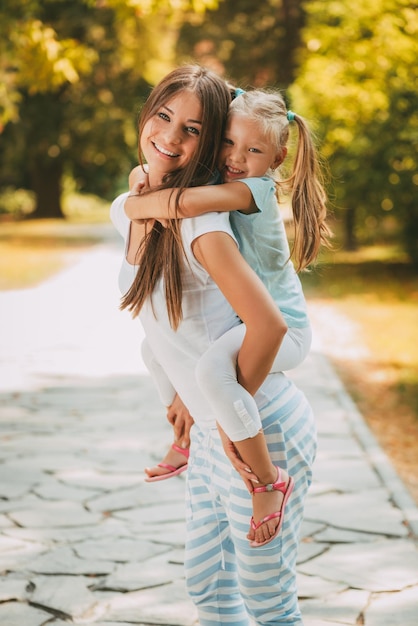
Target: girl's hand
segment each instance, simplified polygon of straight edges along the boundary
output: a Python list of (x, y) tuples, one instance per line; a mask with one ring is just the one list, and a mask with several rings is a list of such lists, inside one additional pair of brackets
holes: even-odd
[(259, 481), (257, 477), (248, 466), (241, 458), (233, 442), (228, 437), (219, 424), (217, 424), (218, 429), (226, 456), (227, 456), (235, 470), (240, 474), (249, 492), (252, 493), (254, 488), (254, 482), (256, 485)]
[(172, 403), (167, 410), (167, 419), (172, 424), (176, 441), (181, 441), (182, 447), (187, 448), (190, 446), (190, 429), (194, 422), (194, 421), (187, 408), (182, 401), (177, 393)]
[(139, 165), (132, 169), (129, 175), (128, 181), (129, 183), (129, 191), (138, 193), (145, 188), (149, 188), (149, 179), (148, 172), (144, 170), (142, 166)]

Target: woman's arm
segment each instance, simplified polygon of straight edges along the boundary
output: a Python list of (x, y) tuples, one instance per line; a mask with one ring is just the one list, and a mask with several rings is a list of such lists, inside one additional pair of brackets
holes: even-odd
[(172, 219), (178, 217), (192, 217), (211, 212), (221, 212), (238, 210), (244, 213), (253, 213), (257, 211), (252, 194), (247, 185), (239, 181), (229, 183), (188, 188), (184, 190), (180, 197), (179, 209), (176, 216), (176, 203), (177, 189), (165, 189), (148, 193), (129, 195), (125, 203), (125, 211), (130, 220), (153, 218)]
[(246, 334), (238, 356), (237, 367), (238, 381), (249, 393), (254, 394), (263, 382), (270, 371), (273, 362), (287, 329), (286, 324), (275, 302), (262, 282), (241, 255), (233, 239), (227, 233), (218, 231), (205, 234), (196, 239), (193, 245), (193, 253), (218, 286), (246, 327)]

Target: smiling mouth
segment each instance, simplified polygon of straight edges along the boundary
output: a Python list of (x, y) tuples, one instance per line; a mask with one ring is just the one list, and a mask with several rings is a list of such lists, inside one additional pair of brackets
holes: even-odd
[(179, 157), (180, 155), (176, 153), (171, 152), (167, 150), (161, 146), (153, 142), (153, 144), (156, 150), (162, 154), (164, 155), (172, 158)]
[(235, 175), (239, 174), (243, 174), (244, 173), (243, 170), (240, 170), (232, 167), (228, 165), (226, 165), (225, 168), (228, 173)]

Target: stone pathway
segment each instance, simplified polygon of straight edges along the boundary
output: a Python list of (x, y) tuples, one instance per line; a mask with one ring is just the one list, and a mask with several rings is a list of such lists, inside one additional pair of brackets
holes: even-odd
[[(153, 625), (190, 626), (197, 623), (195, 610), (184, 591), (183, 564), (184, 530), (184, 476), (151, 485), (144, 482), (143, 468), (161, 459), (170, 441), (170, 431), (138, 351), (142, 337), (139, 324), (118, 311), (117, 275), (122, 247), (111, 239), (82, 258), (77, 265), (35, 289), (0, 293), (0, 620), (1, 626), (57, 626), (70, 623), (103, 626)], [(312, 354), (292, 376), (308, 396), (316, 412), (319, 434), (319, 449), (313, 486), (309, 495), (298, 562), (299, 593), (306, 626), (415, 626), (418, 622), (418, 510), (362, 419), (329, 363), (317, 332)]]

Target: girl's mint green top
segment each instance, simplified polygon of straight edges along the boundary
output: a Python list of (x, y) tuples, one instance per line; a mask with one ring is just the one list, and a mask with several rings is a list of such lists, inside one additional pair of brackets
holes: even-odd
[(289, 259), (290, 252), (284, 224), (276, 198), (274, 181), (268, 177), (240, 179), (242, 183), (246, 184), (252, 193), (258, 212), (248, 215), (235, 211), (230, 213), (230, 222), (234, 233), (239, 243), (241, 253), (266, 286), (280, 310), (288, 326), (294, 328), (303, 328), (309, 326), (306, 303), (301, 283), (292, 263)]

